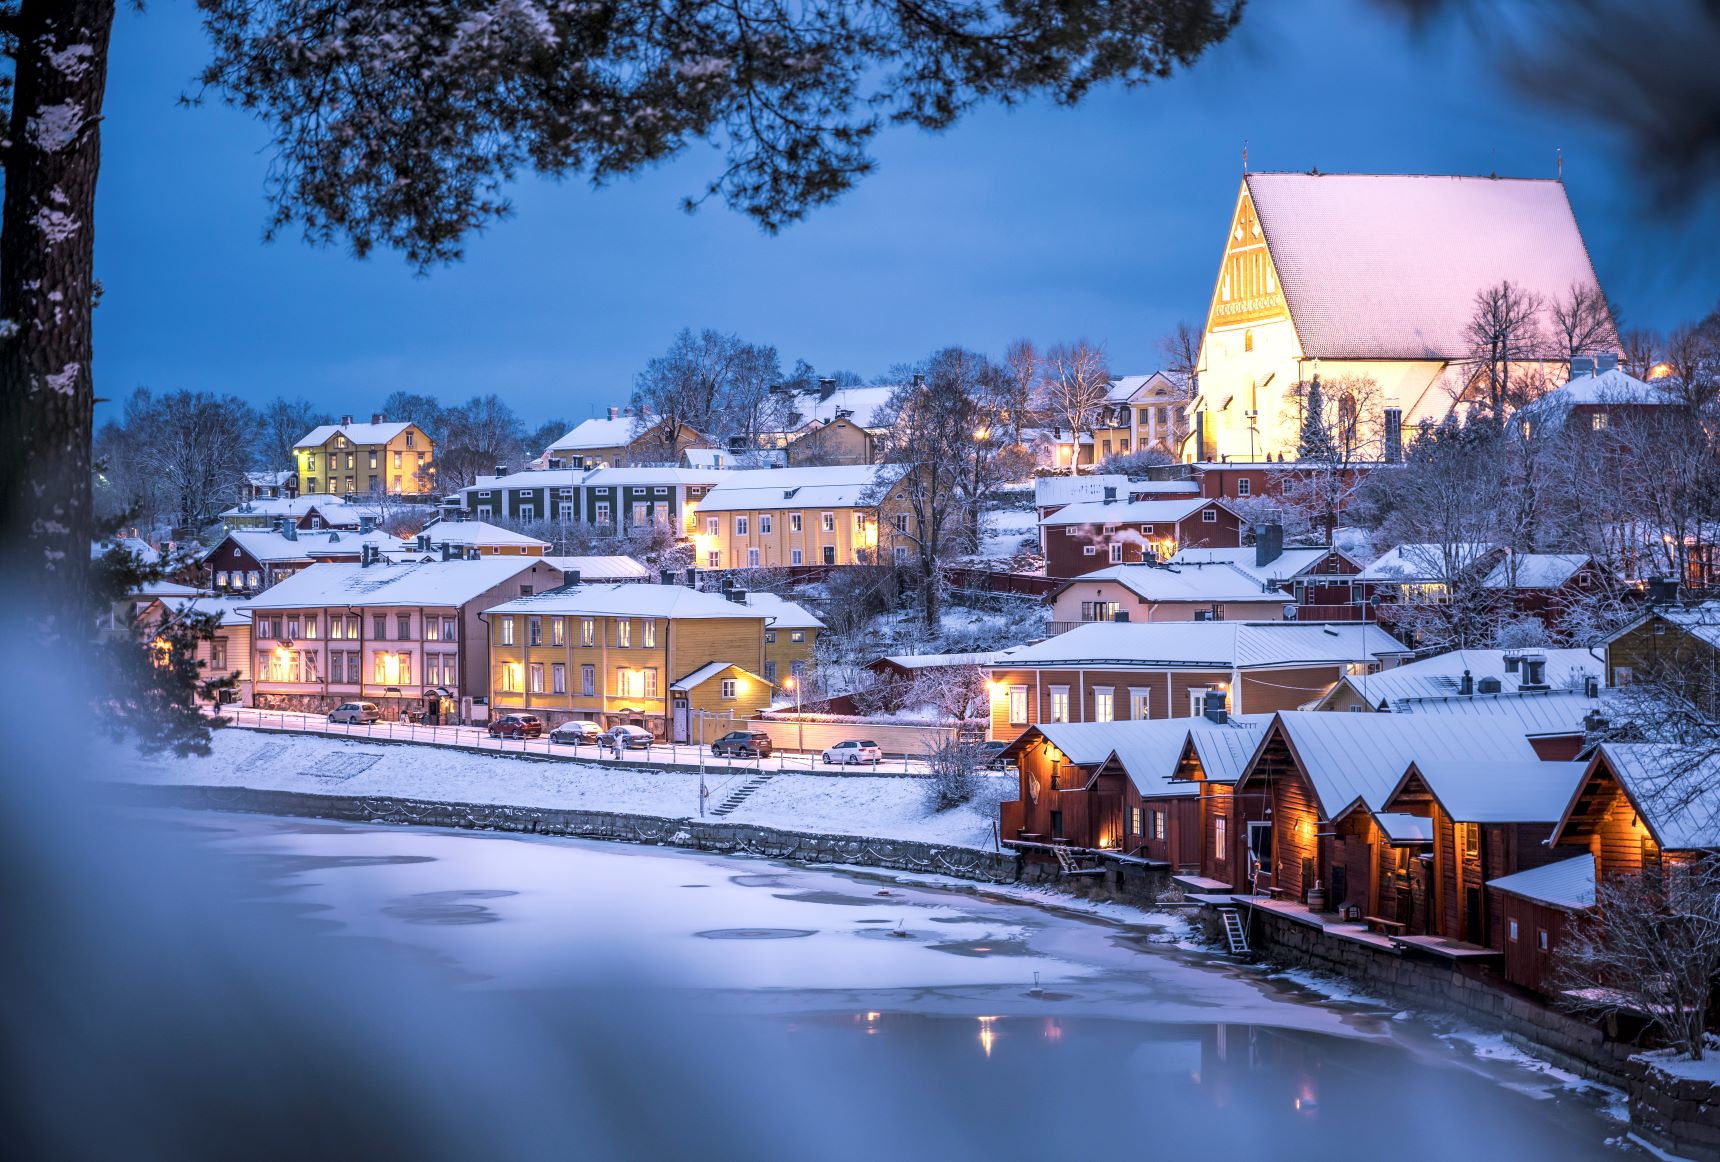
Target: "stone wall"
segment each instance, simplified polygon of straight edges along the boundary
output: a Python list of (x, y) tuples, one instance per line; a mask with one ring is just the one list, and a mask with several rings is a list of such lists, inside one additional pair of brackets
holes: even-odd
[(1720, 1085), (1705, 1081), (1679, 1078), (1650, 1063), (1639, 1078), (1628, 1087), (1632, 1132), (1658, 1149), (1678, 1157), (1710, 1162), (1720, 1159)]
[(677, 820), (615, 812), (564, 810), (417, 800), (378, 796), (346, 796), (238, 788), (112, 784), (113, 791), (124, 800), (152, 805), (374, 822), (544, 834), (680, 847), (709, 852), (751, 854), (818, 864), (846, 864), (941, 874), (992, 883), (1015, 881), (1017, 860), (1013, 853), (996, 854), (977, 849), (900, 840), (797, 832), (720, 820)]

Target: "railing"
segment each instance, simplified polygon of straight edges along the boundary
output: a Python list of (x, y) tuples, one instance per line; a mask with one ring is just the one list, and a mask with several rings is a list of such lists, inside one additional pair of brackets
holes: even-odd
[[(925, 777), (929, 772), (923, 757), (888, 758), (876, 764), (824, 766), (819, 751), (796, 752), (779, 748), (767, 757), (741, 758), (714, 755), (709, 745), (657, 742), (643, 749), (624, 749), (619, 757), (613, 750), (595, 743), (552, 743), (548, 731), (539, 737), (523, 739), (491, 737), (483, 726), (436, 725), (383, 721), (365, 725), (329, 723), (324, 715), (233, 706), (219, 707), (216, 716), (248, 728), (374, 740), (437, 745), (502, 754), (523, 755), (645, 769), (747, 773), (793, 772), (840, 776), (844, 775)], [(985, 772), (992, 777), (1015, 777), (1009, 772)]]

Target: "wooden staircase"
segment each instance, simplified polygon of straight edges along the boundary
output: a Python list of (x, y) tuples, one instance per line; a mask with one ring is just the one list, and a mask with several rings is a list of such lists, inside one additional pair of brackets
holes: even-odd
[(1228, 948), (1233, 955), (1242, 956), (1248, 955), (1252, 952), (1248, 942), (1246, 928), (1236, 908), (1232, 907), (1221, 907), (1217, 910), (1221, 919)]

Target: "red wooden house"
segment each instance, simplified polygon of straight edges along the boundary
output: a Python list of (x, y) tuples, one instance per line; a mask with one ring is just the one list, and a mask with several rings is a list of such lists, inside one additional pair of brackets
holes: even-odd
[(1040, 522), (1047, 576), (1069, 578), (1117, 564), (1166, 560), (1184, 547), (1236, 548), (1242, 544), (1242, 522), (1238, 514), (1222, 502), (1200, 498), (1088, 501), (1066, 505)]

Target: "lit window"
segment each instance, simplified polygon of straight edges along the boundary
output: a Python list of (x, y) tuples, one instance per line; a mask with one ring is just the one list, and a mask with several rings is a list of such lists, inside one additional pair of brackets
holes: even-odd
[(1053, 723), (1063, 723), (1069, 721), (1069, 688), (1065, 686), (1055, 686), (1050, 688), (1050, 706), (1049, 721)]
[(730, 678), (721, 680), (720, 685), (720, 697), (724, 700), (734, 700), (737, 696), (737, 689), (738, 683), (736, 679)]
[(515, 627), (514, 618), (506, 616), (498, 619), (498, 627), (500, 635), (500, 644), (507, 646), (515, 645)]
[(1093, 722), (1110, 722), (1114, 720), (1114, 698), (1113, 689), (1106, 687), (1099, 687), (1094, 690), (1094, 713)]

